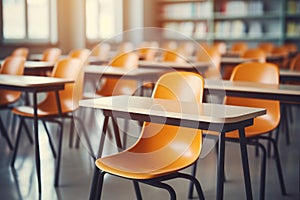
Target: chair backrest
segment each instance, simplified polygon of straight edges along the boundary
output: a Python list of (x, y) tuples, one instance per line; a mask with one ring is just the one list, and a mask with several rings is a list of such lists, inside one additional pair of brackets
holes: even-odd
[[(24, 69), (25, 58), (20, 56), (12, 56), (5, 58), (5, 59), (1, 65), (0, 72), (0, 74), (21, 75), (23, 75)], [(21, 92), (14, 91), (8, 90), (0, 90), (0, 105), (5, 105), (16, 102), (20, 97), (21, 96)]]
[(227, 46), (225, 42), (214, 42), (213, 46), (216, 47), (221, 55), (226, 53), (227, 49)]
[(21, 56), (25, 58), (27, 58), (29, 53), (29, 49), (25, 47), (21, 47), (14, 49), (14, 50), (11, 55), (14, 56)]
[(76, 58), (80, 59), (83, 65), (87, 64), (88, 62), (88, 58), (90, 55), (91, 51), (88, 49), (82, 48), (84, 49), (74, 49), (70, 51), (68, 57), (72, 58)]
[[(106, 78), (102, 86), (96, 92), (96, 94), (103, 96), (109, 96), (120, 95), (124, 94), (131, 95), (136, 91), (137, 87), (136, 81), (130, 80), (125, 80)], [(137, 54), (132, 52), (128, 53), (125, 53), (115, 56), (109, 64), (109, 66), (118, 67), (128, 69), (135, 69), (138, 67), (138, 63), (139, 59)]]
[(117, 48), (117, 52), (116, 55), (118, 55), (130, 52), (134, 50), (134, 46), (133, 43), (129, 42), (123, 42), (119, 44)]
[[(230, 78), (231, 81), (243, 81), (261, 83), (268, 84), (279, 85), (279, 68), (275, 64), (269, 63), (248, 62), (250, 63), (242, 63), (235, 67)], [(225, 97), (225, 103), (231, 105), (235, 105), (253, 107), (266, 108), (267, 114), (254, 119), (254, 124), (259, 119), (266, 119), (267, 122), (264, 124), (259, 124), (263, 126), (268, 126), (270, 130), (274, 129), (279, 123), (280, 119), (280, 101), (249, 98), (229, 97)]]
[(173, 62), (184, 63), (187, 61), (184, 59), (185, 55), (184, 55), (180, 52), (175, 51), (171, 50), (166, 50), (162, 52), (162, 61), (165, 62)]
[(252, 48), (247, 50), (242, 54), (243, 59), (244, 58), (251, 58), (258, 59), (258, 62), (266, 62), (266, 54), (262, 49), (256, 48)]
[(269, 42), (263, 42), (261, 43), (260, 43), (256, 46), (259, 48), (263, 50), (267, 55), (270, 54), (271, 54), (271, 53), (275, 47), (275, 45), (273, 43)]
[(237, 43), (233, 43), (230, 49), (232, 52), (236, 52), (240, 54), (243, 54), (248, 48), (248, 44), (245, 42), (235, 42)]
[(49, 48), (47, 49), (43, 52), (42, 62), (43, 61), (52, 62), (56, 62), (58, 61), (60, 57), (62, 52), (61, 49), (57, 48)]
[(180, 53), (184, 56), (186, 57), (190, 57), (194, 55), (196, 48), (195, 44), (192, 42), (183, 42), (181, 43), (180, 43), (176, 51)]
[(290, 70), (299, 71), (300, 71), (300, 53), (298, 53), (293, 59), (290, 64)]
[(109, 59), (110, 55), (111, 45), (108, 43), (102, 42), (104, 43), (101, 43), (94, 47), (92, 51), (91, 55), (96, 56), (100, 59), (102, 60), (106, 60)]
[(221, 55), (218, 48), (214, 46), (209, 46), (211, 47), (207, 47), (204, 49), (199, 50), (196, 55), (196, 60), (202, 62), (210, 62), (214, 64), (208, 68), (205, 73), (205, 78), (215, 78), (219, 79), (220, 77), (220, 71)]
[[(202, 132), (201, 130), (175, 126), (146, 122), (143, 126), (141, 136), (129, 151), (135, 153), (147, 153), (148, 156), (156, 156), (161, 157), (162, 163), (168, 165), (168, 167), (175, 169), (181, 167), (176, 165), (172, 166), (167, 160), (169, 158), (173, 159), (175, 158), (181, 160), (177, 164), (182, 164), (187, 166), (193, 163), (199, 156), (202, 144)], [(152, 96), (152, 98), (169, 99), (180, 101), (185, 101), (193, 103), (197, 103), (202, 102), (203, 96), (204, 79), (199, 74), (188, 72), (176, 72), (178, 71), (168, 73), (160, 77), (155, 86)], [(161, 163), (152, 163), (157, 165), (161, 165)], [(157, 167), (163, 167), (162, 165)]]
[[(79, 106), (78, 104), (82, 97), (83, 79), (83, 69), (82, 64), (80, 59), (74, 58), (67, 58), (60, 60), (56, 63), (52, 72), (52, 77), (60, 78), (64, 78), (69, 80), (73, 80), (76, 82), (66, 84), (64, 90), (59, 92), (61, 107), (63, 113), (71, 112), (77, 109)], [(40, 103), (39, 107), (43, 108), (43, 107), (47, 110), (52, 110), (57, 115), (57, 109), (56, 100), (54, 92), (48, 92), (45, 100)]]

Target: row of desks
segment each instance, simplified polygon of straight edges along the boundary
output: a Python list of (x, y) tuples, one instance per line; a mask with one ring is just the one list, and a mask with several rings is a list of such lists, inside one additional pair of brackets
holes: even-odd
[[(203, 104), (196, 105), (207, 108), (203, 110), (214, 110), (214, 112), (203, 112), (200, 117), (187, 112), (186, 114), (172, 110), (170, 112), (166, 112), (162, 115), (159, 111), (155, 112), (151, 112), (151, 106), (143, 106), (143, 112), (138, 106), (139, 104), (131, 103), (136, 101), (146, 102), (150, 105), (159, 103), (146, 97), (123, 97), (112, 97), (95, 100), (85, 100), (81, 101), (80, 105), (86, 107), (92, 107), (104, 110), (105, 117), (111, 117), (112, 111), (115, 117), (131, 116), (133, 120), (147, 121), (155, 119), (159, 123), (163, 117), (169, 120), (162, 120), (168, 123), (175, 124), (179, 121), (185, 121), (184, 126), (195, 128), (208, 129), (216, 126), (209, 126), (209, 124), (215, 124), (224, 128), (219, 132), (224, 133), (230, 130), (236, 129), (240, 130), (241, 138), (244, 138), (244, 127), (249, 126), (253, 123), (253, 118), (263, 114), (266, 110), (262, 109), (249, 108), (235, 107), (223, 105)], [(274, 99), (282, 101), (289, 101), (300, 102), (300, 86), (282, 85), (278, 87), (263, 84), (257, 85), (251, 83), (235, 82), (216, 80), (211, 80), (205, 79), (205, 92), (210, 94), (225, 95)], [(21, 91), (33, 92), (34, 112), (35, 116), (37, 116), (37, 93), (42, 92), (55, 91), (58, 96), (58, 91), (64, 88), (64, 84), (72, 82), (71, 80), (58, 79), (47, 77), (23, 76), (0, 75), (0, 88)], [(157, 77), (164, 71), (155, 69), (149, 70), (140, 69), (127, 71), (119, 68), (90, 66), (85, 69), (87, 74), (93, 74), (97, 76), (100, 74), (104, 77), (116, 78), (120, 77), (134, 79), (141, 81), (145, 81), (149, 78)], [(252, 199), (252, 194), (246, 146), (243, 142), (240, 143), (242, 156), (246, 191), (248, 199)], [(36, 147), (35, 153), (37, 174), (38, 174), (39, 192), (41, 187), (40, 170), (40, 162), (38, 136), (38, 128), (37, 117), (34, 120), (34, 131)], [(223, 181), (218, 181), (217, 190), (217, 199), (223, 199)], [(218, 179), (221, 179), (225, 162), (219, 159), (218, 164)], [(120, 110), (119, 103), (113, 105), (112, 102), (119, 102), (122, 107), (128, 110)], [(163, 107), (173, 102), (159, 102)], [(224, 134), (220, 134), (220, 141), (224, 140)], [(212, 113), (223, 113), (223, 115), (214, 116)], [(223, 155), (224, 152), (219, 152), (219, 157)], [(121, 102), (129, 103), (127, 105), (121, 104)], [(221, 141), (219, 145), (225, 144)], [(124, 115), (124, 112), (131, 115)], [(225, 148), (223, 146), (219, 150)], [(238, 126), (233, 124), (239, 124)]]

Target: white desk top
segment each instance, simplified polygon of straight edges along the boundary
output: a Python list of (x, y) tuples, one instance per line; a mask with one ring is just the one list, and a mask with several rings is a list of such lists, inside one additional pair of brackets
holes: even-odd
[(47, 77), (39, 76), (27, 76), (25, 75), (21, 76), (2, 74), (0, 74), (0, 85), (12, 86), (23, 87), (31, 87), (44, 86), (48, 86), (60, 84), (70, 83), (74, 82), (73, 80), (69, 80), (60, 78)]
[(149, 97), (127, 96), (114, 96), (112, 97), (105, 97), (96, 99), (82, 100), (80, 101), (79, 105), (83, 107), (87, 107), (105, 110), (109, 110), (115, 112), (122, 112), (128, 115), (128, 119), (131, 117), (127, 113), (134, 114), (140, 114), (152, 117), (159, 117), (163, 119), (165, 118), (182, 119), (198, 122), (219, 123), (233, 123), (238, 122), (256, 117), (265, 114), (265, 109), (234, 106), (223, 105), (217, 104), (206, 104), (208, 103), (199, 104), (188, 102), (180, 102), (172, 100), (157, 99), (153, 99)]

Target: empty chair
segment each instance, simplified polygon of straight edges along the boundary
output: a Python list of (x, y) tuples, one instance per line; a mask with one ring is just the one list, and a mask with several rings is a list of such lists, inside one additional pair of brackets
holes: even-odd
[[(70, 83), (66, 84), (64, 90), (59, 91), (59, 97), (61, 109), (61, 113), (59, 113), (57, 105), (56, 96), (54, 92), (47, 93), (46, 97), (43, 101), (38, 104), (38, 120), (42, 121), (48, 135), (51, 149), (56, 160), (55, 179), (55, 186), (58, 186), (59, 181), (60, 165), (62, 145), (63, 123), (57, 119), (63, 118), (67, 118), (72, 120), (78, 120), (78, 118), (73, 115), (73, 111), (77, 110), (79, 101), (81, 98), (83, 81), (82, 64), (79, 59), (71, 58), (66, 58), (57, 62), (52, 72), (52, 77), (65, 78), (70, 80), (74, 80), (74, 83)], [(16, 147), (15, 147), (11, 163), (13, 167), (17, 153), (23, 126), (25, 126), (25, 119), (34, 119), (33, 108), (30, 106), (19, 106), (21, 107), (16, 107), (11, 111), (20, 118), (20, 122), (16, 139)], [(58, 146), (57, 153), (56, 151), (53, 144), (47, 127), (45, 122), (57, 123), (60, 128)], [(56, 152), (58, 157), (56, 159)]]
[(248, 48), (248, 46), (246, 42), (235, 42), (237, 43), (233, 43), (230, 48), (230, 50), (232, 53), (236, 53), (240, 55), (242, 55)]
[[(138, 182), (165, 189), (169, 192), (171, 199), (176, 199), (176, 195), (173, 188), (162, 181), (177, 178), (186, 178), (193, 182), (196, 187), (200, 199), (204, 199), (203, 193), (200, 184), (196, 178), (188, 174), (184, 174), (179, 171), (188, 167), (196, 161), (200, 155), (202, 144), (202, 130), (147, 122), (143, 126), (139, 139), (133, 146), (119, 153), (105, 157), (97, 159), (95, 163), (99, 170), (98, 183), (98, 187), (95, 194), (91, 193), (91, 197), (96, 196), (95, 199), (99, 199), (101, 196), (104, 178), (104, 174), (111, 174), (123, 178), (133, 180), (136, 191), (137, 199), (142, 199), (142, 195), (138, 186)], [(188, 101), (192, 103), (197, 103), (202, 101), (203, 95), (204, 79), (198, 74), (187, 72), (170, 72), (160, 77), (153, 91), (152, 98), (169, 99), (177, 101)]]
[(256, 48), (252, 48), (247, 50), (242, 54), (242, 56), (240, 57), (246, 58), (257, 59), (258, 62), (266, 62), (266, 54), (262, 49)]
[(141, 60), (152, 61), (156, 60), (156, 56), (158, 52), (159, 49), (157, 48), (159, 47), (157, 42), (154, 41), (150, 42), (145, 41), (141, 43), (138, 49), (138, 53), (140, 61)]
[(69, 52), (68, 57), (72, 58), (76, 58), (80, 59), (84, 66), (85, 65), (88, 63), (88, 58), (90, 55), (91, 51), (88, 49), (82, 48), (84, 49), (74, 49)]
[[(126, 80), (108, 78), (104, 80), (104, 82), (96, 92), (97, 95), (104, 96), (125, 95), (123, 94), (132, 95), (137, 89), (137, 85), (136, 81), (130, 80)], [(109, 64), (109, 66), (118, 67), (129, 69), (136, 69), (138, 66), (138, 61), (139, 59), (137, 54), (132, 52), (128, 53), (125, 53), (115, 56)]]
[(49, 48), (47, 49), (43, 52), (42, 61), (52, 62), (54, 63), (58, 61), (60, 57), (62, 52), (61, 49), (57, 48)]
[(221, 55), (217, 47), (206, 47), (206, 48), (199, 50), (196, 54), (196, 61), (205, 62), (210, 62), (214, 64), (212, 65), (211, 65), (205, 73), (205, 78), (216, 79), (221, 79), (220, 72)]
[(165, 62), (172, 62), (185, 63), (187, 59), (186, 57), (179, 52), (170, 50), (166, 50), (162, 52), (162, 61)]
[(271, 54), (273, 50), (275, 47), (275, 45), (273, 43), (269, 42), (264, 42), (260, 43), (256, 46), (259, 48), (263, 50), (267, 55)]
[[(247, 139), (247, 145), (253, 145), (260, 148), (262, 153), (261, 171), (260, 178), (260, 199), (264, 199), (265, 193), (266, 162), (266, 150), (263, 144), (258, 141), (261, 140), (267, 140), (271, 142), (273, 146), (275, 154), (275, 160), (280, 184), (282, 193), (284, 196), (286, 193), (281, 167), (278, 149), (276, 141), (268, 134), (277, 128), (280, 122), (280, 101), (249, 98), (236, 97), (226, 96), (224, 103), (228, 105), (244, 106), (248, 107), (252, 107), (265, 108), (267, 111), (265, 115), (255, 118), (253, 125), (245, 128), (245, 135)], [(242, 63), (235, 67), (230, 79), (232, 81), (243, 81), (267, 84), (279, 85), (279, 70), (277, 66), (271, 63), (266, 63), (250, 62), (248, 63)], [(238, 131), (234, 131), (226, 133), (226, 141), (239, 142), (239, 135)]]
[(29, 49), (25, 47), (21, 47), (17, 48), (13, 51), (11, 55), (14, 56), (21, 56), (27, 59), (29, 53)]
[[(11, 56), (6, 58), (2, 64), (1, 63), (0, 74), (23, 75), (24, 69), (25, 58), (20, 56)], [(21, 92), (14, 91), (1, 89), (0, 92), (0, 110), (7, 109), (12, 109), (11, 105), (19, 100), (21, 96)], [(13, 146), (10, 140), (2, 120), (0, 116), (0, 131), (1, 133), (7, 141), (8, 145), (11, 150), (13, 149)]]
[(291, 62), (290, 65), (290, 70), (299, 71), (300, 71), (300, 54), (299, 52)]
[(98, 59), (103, 60), (107, 60), (111, 57), (110, 56), (111, 45), (108, 43), (103, 42), (94, 47), (91, 54), (92, 56), (96, 56)]
[(270, 55), (275, 57), (274, 60), (271, 56), (271, 58), (272, 59), (267, 62), (271, 62), (277, 65), (281, 68), (287, 68), (287, 65), (289, 56), (289, 52), (287, 48), (283, 46), (277, 46), (279, 47), (274, 47), (271, 53), (272, 54)]

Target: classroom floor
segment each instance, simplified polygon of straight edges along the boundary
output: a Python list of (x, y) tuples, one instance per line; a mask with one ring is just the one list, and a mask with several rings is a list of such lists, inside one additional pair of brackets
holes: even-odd
[[(60, 182), (59, 187), (54, 188), (54, 159), (50, 150), (48, 139), (42, 126), (40, 126), (41, 165), (42, 187), (42, 195), (38, 196), (34, 156), (34, 145), (30, 144), (28, 139), (24, 133), (22, 136), (21, 143), (15, 164), (15, 168), (11, 168), (10, 165), (12, 154), (2, 136), (0, 136), (0, 199), (7, 200), (30, 200), (34, 199), (65, 200), (81, 200), (88, 199), (93, 170), (94, 165), (87, 147), (87, 142), (83, 141), (78, 149), (68, 147), (69, 141), (69, 127), (65, 128), (64, 135)], [(278, 199), (293, 200), (299, 199), (300, 185), (299, 168), (299, 149), (300, 140), (298, 134), (300, 131), (300, 125), (296, 122), (300, 109), (299, 107), (292, 107), (294, 122), (289, 124), (291, 141), (291, 145), (287, 146), (285, 137), (282, 132), (279, 139), (279, 147), (284, 177), (288, 195), (282, 197), (278, 180), (274, 159), (269, 158), (267, 160), (266, 199)], [(224, 199), (245, 199), (245, 192), (243, 182), (240, 157), (239, 146), (234, 143), (226, 142), (226, 167), (225, 171), (227, 180), (224, 189)], [(216, 151), (212, 148), (213, 140), (205, 140), (204, 147), (201, 158), (198, 165), (197, 178), (201, 183), (206, 199), (215, 199), (216, 181)], [(104, 188), (103, 187), (102, 199), (117, 199), (128, 200), (135, 199), (135, 194), (133, 189), (133, 185), (130, 181), (111, 176), (106, 176)], [(260, 157), (255, 156), (253, 147), (248, 148), (252, 186), (254, 199), (258, 199)], [(93, 151), (96, 153), (99, 134), (99, 126), (101, 126), (101, 113), (97, 112), (84, 112), (81, 110), (76, 114), (88, 119), (93, 115), (97, 115), (99, 120), (97, 123), (89, 121), (92, 125), (86, 126), (88, 133), (91, 138)], [(142, 195), (144, 199), (169, 199), (168, 193), (160, 189), (141, 184)], [(188, 182), (177, 179), (168, 182), (176, 189), (177, 199), (187, 199)], [(106, 140), (104, 155), (108, 155), (117, 151), (113, 139), (110, 138)], [(127, 144), (132, 144), (138, 135), (130, 134), (137, 131), (138, 125), (132, 121), (128, 129), (130, 133), (128, 139)], [(11, 124), (12, 119), (7, 111), (1, 111), (1, 117), (6, 124)], [(7, 130), (14, 133), (14, 128), (10, 125)], [(51, 127), (52, 132), (56, 133), (56, 127)], [(124, 126), (124, 122), (120, 120), (120, 127)], [(13, 139), (16, 134), (9, 134)], [(184, 171), (190, 172), (190, 167)], [(54, 139), (58, 138), (54, 133)], [(77, 125), (75, 129), (80, 129)]]

